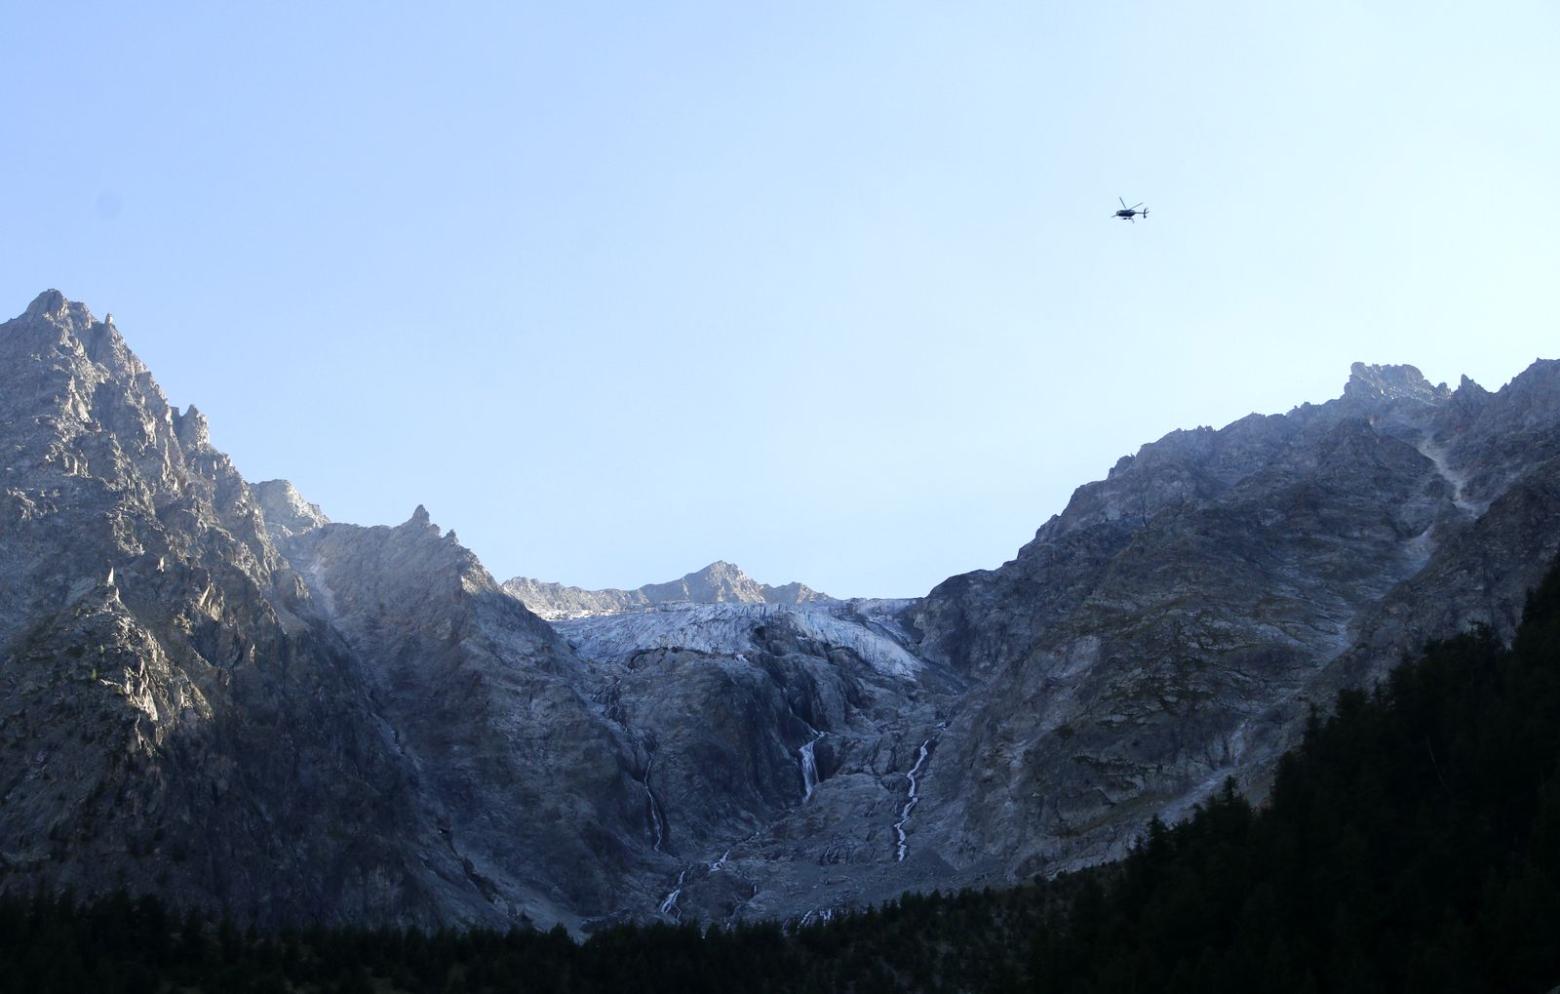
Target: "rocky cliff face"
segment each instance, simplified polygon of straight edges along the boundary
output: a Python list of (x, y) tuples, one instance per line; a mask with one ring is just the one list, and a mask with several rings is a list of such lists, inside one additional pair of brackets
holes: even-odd
[(579, 655), (612, 677), (602, 701), (608, 712), (644, 743), (654, 770), (646, 783), (655, 793), (659, 850), (674, 858), (654, 911), (673, 920), (688, 915), (708, 920), (805, 916), (885, 899), (910, 887), (932, 887), (947, 868), (934, 853), (907, 842), (911, 785), (907, 775), (932, 747), (965, 689), (961, 677), (914, 654), (904, 620), (909, 601), (819, 601), (796, 604), (688, 601), (553, 622)]
[(1082, 488), (1007, 565), (950, 579), (918, 601), (837, 601), (796, 584), (769, 588), (726, 563), (632, 591), (585, 591), (521, 578), (499, 587), (469, 552), (419, 510), (397, 528), (335, 524), (283, 480), (249, 485), (211, 443), (201, 414), (172, 408), (112, 325), (51, 291), (0, 331), (0, 888), (129, 886), (269, 924), (297, 921), (596, 925), (626, 918), (810, 917), (913, 889), (1009, 881), (1117, 854), (1153, 812), (1175, 817), (1232, 774), (1256, 791), (1313, 704), (1378, 678), (1405, 648), (1476, 622), (1510, 634), (1526, 590), (1560, 546), (1560, 363), (1539, 362), (1498, 392), (1430, 385), (1411, 367), (1355, 367), (1340, 399), (1214, 429), (1173, 432)]
[(0, 513), (0, 698), (0, 887), (72, 886), (84, 894), (123, 883), (259, 921), (566, 922), (615, 909), (639, 858), (634, 776), (642, 764), (617, 728), (590, 708), (579, 663), (552, 630), (503, 593), (465, 550), (418, 515), (396, 530), (330, 524), (283, 482), (250, 488), (210, 442), (199, 412), (173, 410), (111, 325), (51, 292), (0, 328), (5, 491)]
[(996, 570), (955, 577), (936, 588), (914, 611), (921, 653), (978, 678), (927, 777), (928, 792), (940, 800), (926, 816), (957, 866), (1000, 867), (999, 876), (1050, 871), (1118, 853), (1152, 812), (1175, 816), (1232, 774), (1256, 789), (1313, 702), (1325, 706), (1339, 687), (1365, 683), (1383, 673), (1404, 649), (1478, 621), (1509, 635), (1527, 590), (1554, 555), (1560, 535), (1554, 457), (1560, 438), (1560, 365), (1540, 361), (1495, 395), (1466, 380), (1456, 391), (1430, 385), (1411, 367), (1355, 367), (1341, 399), (1272, 417), (1251, 416), (1218, 431), (1175, 432), (1117, 464), (1106, 480), (1083, 487), (1012, 561)]
[(254, 496), (225, 457), (211, 448), (201, 415), (171, 408), (114, 328), (52, 291), (38, 298), (23, 316), (0, 326), (5, 490), (0, 516), (0, 766), (6, 778), (0, 808), (0, 884), (13, 891), (42, 883), (93, 892), (117, 881), (269, 921), (292, 918), (348, 919), (379, 907), (390, 917), (430, 921), (444, 914), (437, 869), (415, 860), (401, 832), (366, 832), (345, 844), (343, 824), (416, 825), (406, 771), (388, 758), (382, 729), (358, 692), (357, 664), (315, 623), (307, 589), (272, 545)]

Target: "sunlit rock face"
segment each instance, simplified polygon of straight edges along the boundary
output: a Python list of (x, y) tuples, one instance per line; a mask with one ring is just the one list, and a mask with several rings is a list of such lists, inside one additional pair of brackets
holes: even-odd
[(1256, 792), (1314, 704), (1378, 679), (1406, 648), (1477, 622), (1509, 636), (1525, 595), (1560, 544), (1560, 364), (1539, 361), (1501, 390), (1431, 385), (1410, 366), (1355, 366), (1340, 399), (1212, 429), (1171, 432), (1085, 487), (1006, 565), (950, 579), (916, 601), (837, 600), (797, 583), (769, 587), (726, 562), (637, 590), (590, 591), (521, 578), (501, 585), (421, 508), (394, 528), (334, 523), (285, 480), (249, 485), (218, 449), (200, 412), (172, 408), (113, 325), (51, 291), (0, 328), (0, 770), (0, 889), (129, 887), (262, 923), (563, 924), (579, 932), (624, 919), (813, 918), (915, 889), (1010, 881), (1119, 854), (1152, 813), (1176, 817), (1231, 775)]
[[(250, 487), (211, 442), (199, 412), (172, 408), (113, 326), (52, 291), (0, 328), (0, 447), (6, 453), (0, 523), (0, 741), (8, 783), (0, 814), (0, 886), (17, 892), (41, 883), (88, 893), (123, 884), (268, 924), (296, 921), (460, 922), (579, 921), (582, 911), (613, 910), (635, 866), (634, 755), (617, 729), (581, 693), (578, 663), (555, 633), (500, 590), (466, 551), (419, 515), (395, 530), (331, 524), (283, 481)], [(576, 781), (561, 789), (553, 778), (562, 765)]]
[[(412, 841), (426, 829), (412, 801), (408, 771), (394, 760), (363, 689), (357, 660), (320, 624), (306, 586), (274, 547), (254, 495), (225, 456), (211, 447), (199, 412), (172, 408), (112, 325), (50, 291), (0, 330), (0, 449), (6, 454), (0, 512), (0, 742), (8, 782), (0, 812), (1, 886), (14, 892), (42, 884), (92, 893), (119, 882), (195, 905), (222, 905), (260, 921), (317, 918), (345, 921), (379, 908), (387, 919), (430, 922), (456, 909), (441, 874), (459, 877), (459, 865), (423, 864)], [(373, 826), (345, 843), (342, 828), (350, 824)]]

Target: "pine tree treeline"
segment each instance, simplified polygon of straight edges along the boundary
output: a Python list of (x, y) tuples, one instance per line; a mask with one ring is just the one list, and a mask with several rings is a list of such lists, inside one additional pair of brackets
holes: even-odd
[(1524, 623), (1509, 650), (1481, 631), (1433, 645), (1371, 693), (1345, 693), (1331, 718), (1313, 718), (1301, 746), (1280, 761), (1269, 803), (1255, 810), (1230, 787), (1179, 826), (1151, 823), (1141, 843), (1119, 864), (1011, 890), (905, 897), (884, 907), (789, 932), (772, 923), (711, 930), (661, 925), (613, 928), (578, 945), (563, 933), (309, 929), (262, 936), (171, 914), (156, 899), (117, 895), (81, 905), (67, 898), (0, 899), (0, 992), (380, 992), (787, 992), (1043, 992), (1047, 994), (1126, 994), (1138, 992), (1544, 992), (1560, 984), (1560, 573), (1558, 568), (1530, 598)]

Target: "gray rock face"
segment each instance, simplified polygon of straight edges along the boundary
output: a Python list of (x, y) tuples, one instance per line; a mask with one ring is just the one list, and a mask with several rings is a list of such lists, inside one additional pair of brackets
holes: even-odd
[[(390, 919), (433, 921), (453, 910), (439, 894), (439, 867), (421, 863), (404, 839), (417, 831), (408, 776), (384, 748), (382, 729), (359, 692), (357, 664), (316, 624), (307, 590), (273, 546), (252, 493), (225, 457), (211, 447), (199, 412), (173, 410), (111, 325), (50, 291), (0, 329), (0, 445), (5, 453), (3, 504), (0, 509), (0, 759), (0, 885), (11, 892), (45, 884), (91, 893), (121, 881), (136, 890), (159, 890), (187, 903), (225, 906), (262, 922), (302, 919), (348, 920), (374, 911)], [(349, 823), (377, 826), (347, 842), (341, 828)], [(377, 830), (404, 821), (408, 832)]]
[(799, 583), (772, 586), (756, 582), (735, 565), (720, 560), (674, 581), (647, 585), (631, 590), (606, 589), (593, 591), (519, 576), (505, 582), (504, 589), (523, 603), (534, 613), (548, 621), (654, 609), (663, 605), (686, 604), (742, 603), (798, 604), (832, 599)]
[(634, 591), (586, 591), (517, 578), (502, 587), (421, 508), (396, 528), (334, 524), (283, 480), (250, 485), (212, 444), (202, 415), (172, 408), (112, 325), (50, 291), (0, 332), (0, 889), (130, 887), (269, 924), (299, 921), (566, 925), (580, 931), (621, 919), (808, 917), (918, 889), (1009, 881), (1118, 854), (1153, 812), (1176, 817), (1232, 774), (1256, 791), (1313, 704), (1377, 679), (1404, 649), (1476, 622), (1510, 634), (1526, 591), (1560, 548), (1560, 363), (1538, 362), (1499, 392), (1429, 385), (1412, 367), (1356, 366), (1340, 399), (1214, 429), (1172, 432), (1081, 489), (1009, 564), (949, 579), (919, 601), (837, 601), (797, 584), (769, 588), (726, 563)]
[(909, 886), (932, 886), (940, 864), (916, 847), (912, 873), (896, 863), (894, 825), (907, 793), (905, 777), (920, 744), (932, 738), (962, 689), (957, 678), (908, 654), (894, 614), (903, 604), (770, 605), (726, 602), (555, 623), (583, 654), (613, 675), (602, 703), (646, 748), (659, 851), (671, 859), (656, 902), (635, 911), (714, 920), (798, 916), (887, 898)]
[(52, 291), (0, 329), (0, 443), (6, 455), (0, 521), (0, 725), (0, 887), (14, 891), (44, 884), (90, 893), (122, 882), (188, 904), (223, 907), (262, 924), (302, 921), (577, 923), (584, 913), (616, 910), (639, 859), (634, 774), (639, 762), (618, 728), (594, 712), (580, 689), (589, 684), (564, 642), (493, 583), (465, 550), (418, 515), (397, 530), (331, 525), (283, 482), (250, 488), (211, 443), (202, 417), (171, 408), (113, 327)]
[(442, 535), (421, 506), (407, 523), (395, 528), (326, 524), (286, 540), (281, 548), (302, 573), (324, 619), (361, 663), (368, 699), (391, 736), (396, 759), (413, 771), (418, 802), (438, 833), (440, 846), (459, 855), (465, 878), (507, 918), (577, 923), (583, 912), (615, 911), (643, 854), (641, 759), (621, 727), (600, 715), (587, 697), (600, 683), (553, 630), (504, 593), (453, 533)]
[(1015, 560), (996, 570), (955, 577), (936, 588), (914, 611), (921, 653), (978, 679), (927, 775), (927, 822), (961, 871), (999, 865), (999, 880), (1064, 868), (1118, 854), (1153, 812), (1176, 817), (1231, 774), (1259, 790), (1280, 749), (1292, 742), (1310, 703), (1328, 705), (1337, 689), (1376, 679), (1403, 651), (1477, 621), (1510, 634), (1526, 590), (1541, 576), (1560, 540), (1554, 457), (1560, 438), (1560, 365), (1540, 361), (1495, 395), (1465, 380), (1455, 392), (1427, 384), (1413, 367), (1355, 367), (1342, 399), (1275, 417), (1249, 417), (1218, 431), (1175, 432), (1117, 464), (1106, 480), (1082, 487)]
[(518, 578), (504, 588), (553, 621), (553, 627), (610, 682), (600, 698), (604, 710), (646, 749), (646, 795), (657, 852), (670, 859), (656, 900), (631, 912), (673, 919), (803, 918), (888, 899), (908, 888), (935, 888), (951, 869), (935, 853), (910, 840), (910, 770), (929, 757), (965, 687), (961, 677), (914, 654), (906, 620), (911, 601), (866, 600), (838, 601), (794, 583), (779, 588), (757, 583), (732, 564), (718, 563), (676, 581), (625, 591), (586, 591)]

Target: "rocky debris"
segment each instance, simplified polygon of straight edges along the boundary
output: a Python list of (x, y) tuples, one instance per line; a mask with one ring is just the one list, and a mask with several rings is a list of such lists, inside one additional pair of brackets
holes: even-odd
[(656, 609), (665, 605), (736, 603), (759, 604), (799, 604), (833, 600), (827, 596), (798, 583), (773, 586), (757, 583), (734, 564), (718, 561), (676, 580), (627, 590), (608, 589), (592, 591), (518, 576), (504, 583), (504, 589), (539, 616), (549, 621)]

